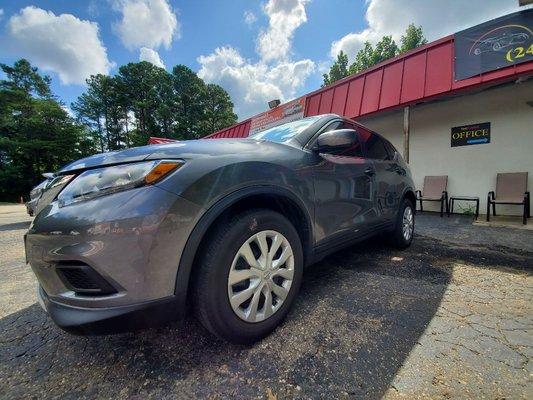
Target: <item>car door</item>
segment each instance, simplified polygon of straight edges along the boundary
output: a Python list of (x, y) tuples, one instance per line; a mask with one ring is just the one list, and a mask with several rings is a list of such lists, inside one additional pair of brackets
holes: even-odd
[[(315, 233), (317, 248), (330, 242), (349, 240), (364, 233), (367, 227), (373, 223), (377, 216), (374, 209), (372, 196), (374, 180), (374, 164), (364, 158), (361, 142), (357, 141), (357, 145), (339, 152), (321, 153), (314, 153), (313, 171), (315, 194)], [(359, 129), (356, 125), (344, 120), (339, 120), (330, 123), (320, 134), (338, 129)]]
[(375, 176), (374, 196), (376, 204), (376, 211), (378, 215), (377, 227), (382, 224), (390, 223), (396, 216), (402, 194), (404, 190), (404, 180), (402, 177), (406, 175), (406, 171), (399, 162), (399, 155), (394, 147), (386, 140), (374, 132), (367, 131), (363, 134), (366, 138), (364, 142), (365, 157), (374, 164)]

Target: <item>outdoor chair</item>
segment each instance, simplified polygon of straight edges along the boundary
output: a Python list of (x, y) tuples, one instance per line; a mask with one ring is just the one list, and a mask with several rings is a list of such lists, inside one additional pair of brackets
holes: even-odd
[(417, 199), (420, 203), (420, 211), (423, 212), (423, 201), (429, 201), (440, 202), (440, 216), (443, 217), (444, 207), (446, 207), (446, 212), (448, 212), (448, 201), (447, 184), (448, 176), (425, 176), (424, 180), (423, 189), (422, 191), (418, 190), (416, 191)]
[(527, 190), (528, 172), (517, 172), (513, 173), (497, 173), (496, 190), (488, 193), (487, 204), (487, 215), (486, 220), (490, 222), (490, 209), (492, 204), (493, 216), (496, 216), (496, 204), (517, 205), (523, 206), (523, 225), (527, 224), (527, 218), (530, 218), (530, 194)]

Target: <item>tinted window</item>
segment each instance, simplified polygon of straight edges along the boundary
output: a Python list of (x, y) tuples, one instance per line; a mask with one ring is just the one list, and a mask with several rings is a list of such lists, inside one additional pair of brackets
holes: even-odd
[(393, 159), (395, 154), (398, 152), (396, 148), (388, 141), (386, 140), (384, 140), (385, 145), (388, 152), (389, 152), (390, 158), (391, 159)]
[(386, 160), (390, 158), (388, 152), (386, 148), (383, 140), (378, 136), (374, 134), (371, 134), (366, 143), (366, 154), (368, 158), (380, 160)]
[(314, 117), (309, 117), (277, 126), (263, 131), (250, 136), (251, 138), (261, 140), (266, 140), (280, 143), (285, 142), (291, 139), (295, 136), (303, 131), (310, 126), (319, 119), (322, 117), (318, 116), (312, 116)]

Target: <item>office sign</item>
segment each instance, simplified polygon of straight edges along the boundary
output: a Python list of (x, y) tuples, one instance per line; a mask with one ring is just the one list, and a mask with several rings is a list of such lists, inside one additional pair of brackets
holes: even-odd
[(490, 122), (485, 122), (476, 124), (454, 127), (451, 130), (451, 147), (466, 146), (470, 145), (483, 144), (490, 143)]
[(528, 9), (492, 20), (457, 33), (454, 36), (455, 66), (455, 80), (460, 80), (508, 66), (533, 60), (533, 9)]

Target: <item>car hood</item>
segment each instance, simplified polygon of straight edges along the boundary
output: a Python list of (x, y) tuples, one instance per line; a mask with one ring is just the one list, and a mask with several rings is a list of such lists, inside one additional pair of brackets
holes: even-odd
[(241, 156), (247, 153), (258, 155), (269, 148), (285, 145), (276, 143), (251, 139), (202, 139), (196, 140), (180, 141), (173, 143), (143, 146), (120, 151), (111, 152), (98, 154), (72, 162), (61, 169), (57, 174), (64, 174), (77, 171), (100, 167), (146, 160), (169, 159), (181, 159), (185, 160), (195, 158), (238, 154)]

